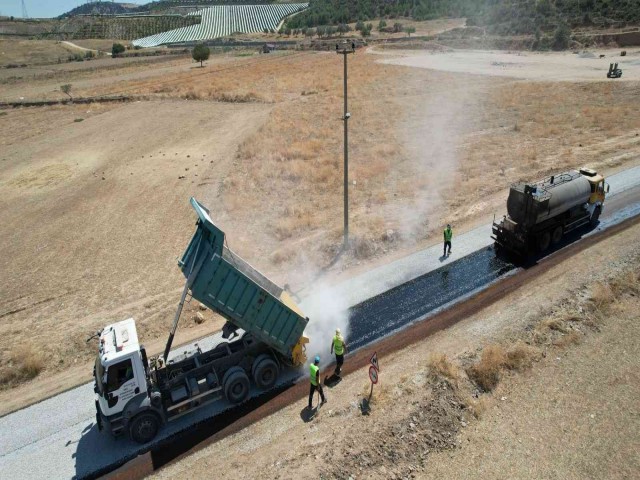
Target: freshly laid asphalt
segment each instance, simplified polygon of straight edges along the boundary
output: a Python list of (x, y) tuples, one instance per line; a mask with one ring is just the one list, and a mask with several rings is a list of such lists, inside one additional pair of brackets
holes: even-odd
[[(348, 305), (351, 311), (350, 341), (353, 347), (361, 347), (439, 309), (492, 282), (513, 269), (511, 265), (495, 258), (489, 248), (491, 226), (487, 225), (454, 237), (454, 256), (443, 260), (440, 244), (373, 270), (334, 287), (341, 292), (348, 292)], [(0, 419), (0, 477), (9, 479), (64, 478), (94, 477), (107, 472), (150, 449), (152, 445), (140, 446), (125, 438), (115, 439), (96, 428), (93, 385), (85, 384)], [(638, 195), (630, 196), (628, 192), (640, 190), (640, 167), (635, 167), (607, 178), (611, 188), (598, 231), (640, 213)], [(153, 445), (170, 441), (172, 436), (231, 407), (227, 402), (221, 401), (182, 417), (163, 428)], [(290, 372), (280, 379), (283, 389), (295, 379), (296, 373)]]

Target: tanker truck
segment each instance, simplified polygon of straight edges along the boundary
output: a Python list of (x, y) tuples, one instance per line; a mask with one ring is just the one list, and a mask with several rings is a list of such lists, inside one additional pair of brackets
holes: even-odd
[(594, 170), (582, 167), (579, 171), (572, 170), (555, 175), (533, 183), (520, 182), (511, 186), (507, 202), (507, 214), (498, 222), (493, 222), (492, 230), (496, 251), (503, 249), (520, 257), (527, 257), (537, 252), (544, 252), (552, 245), (559, 243), (565, 234), (587, 225), (596, 226), (603, 207), (605, 196), (609, 189), (607, 184), (605, 193), (605, 179)]
[[(139, 344), (135, 321), (131, 318), (105, 327), (87, 340), (98, 337), (98, 352), (94, 368), (96, 419), (99, 430), (106, 429), (114, 435), (128, 434), (137, 443), (147, 443), (155, 437), (162, 425), (214, 402), (241, 403), (249, 397), (251, 388), (264, 391), (274, 388), (283, 369), (299, 367), (306, 362), (305, 345), (310, 341), (303, 333), (308, 320), (285, 291), (273, 283), (227, 247), (224, 232), (214, 225), (206, 208), (191, 197), (191, 203), (198, 216), (195, 233), (178, 264), (185, 277), (186, 281), (164, 352), (155, 358), (148, 358), (145, 348)], [(202, 339), (191, 347), (173, 352), (171, 347), (183, 306), (189, 292), (191, 296), (227, 320), (221, 332)]]

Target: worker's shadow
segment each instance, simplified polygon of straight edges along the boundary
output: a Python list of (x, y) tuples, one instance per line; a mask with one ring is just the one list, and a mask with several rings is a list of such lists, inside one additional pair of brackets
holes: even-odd
[(333, 374), (330, 376), (328, 376), (324, 378), (323, 384), (329, 388), (333, 388), (339, 384), (342, 380), (340, 376)]
[(306, 406), (301, 410), (300, 414), (300, 418), (304, 421), (302, 422), (308, 423), (312, 421), (316, 416), (318, 412), (319, 408), (318, 406), (314, 407), (315, 408), (310, 409)]

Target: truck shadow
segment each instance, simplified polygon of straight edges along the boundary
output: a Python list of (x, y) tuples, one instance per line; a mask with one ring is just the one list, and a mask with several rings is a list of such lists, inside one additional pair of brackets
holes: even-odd
[(205, 407), (203, 413), (211, 418), (198, 418), (194, 411), (195, 418), (187, 416), (165, 425), (154, 442), (146, 445), (140, 445), (125, 437), (115, 439), (107, 432), (99, 431), (95, 422), (89, 422), (79, 439), (66, 441), (66, 447), (77, 446), (71, 457), (75, 460), (75, 479), (91, 479), (100, 477), (115, 470), (140, 455), (149, 453), (153, 469), (156, 470), (239, 420), (290, 388), (292, 384), (288, 383), (253, 398), (240, 405), (230, 408), (219, 414)]
[(600, 223), (595, 226), (590, 226), (590, 225), (583, 227), (564, 235), (562, 239), (556, 244), (549, 247), (546, 251), (537, 253), (527, 258), (523, 258), (503, 251), (496, 252), (496, 256), (502, 259), (510, 262), (519, 267), (525, 268), (530, 268), (538, 264), (540, 260), (545, 258), (582, 239), (585, 236), (597, 230)]
[[(135, 451), (137, 446), (128, 440), (120, 442), (110, 436), (104, 432), (100, 432), (95, 422), (89, 422), (83, 430), (79, 439), (66, 441), (65, 447), (70, 447), (76, 444), (76, 450), (70, 455), (75, 461), (75, 472), (74, 479), (88, 479), (97, 478), (109, 472), (115, 468), (103, 461), (110, 458), (119, 460), (117, 466), (121, 465), (133, 458), (139, 453)], [(126, 455), (118, 459), (118, 455)]]

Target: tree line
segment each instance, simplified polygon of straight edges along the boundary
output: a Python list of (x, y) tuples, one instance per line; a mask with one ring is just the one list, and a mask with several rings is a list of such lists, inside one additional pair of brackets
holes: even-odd
[(568, 27), (585, 26), (621, 26), (640, 23), (640, 1), (636, 0), (311, 0), (308, 9), (290, 18), (286, 23), (287, 28), (297, 29), (327, 25), (337, 25), (380, 18), (392, 19), (402, 17), (410, 18), (421, 21), (445, 17), (467, 17), (469, 25), (486, 27), (489, 33), (506, 35), (513, 34), (534, 34), (540, 31), (549, 31), (557, 29), (561, 24)]

